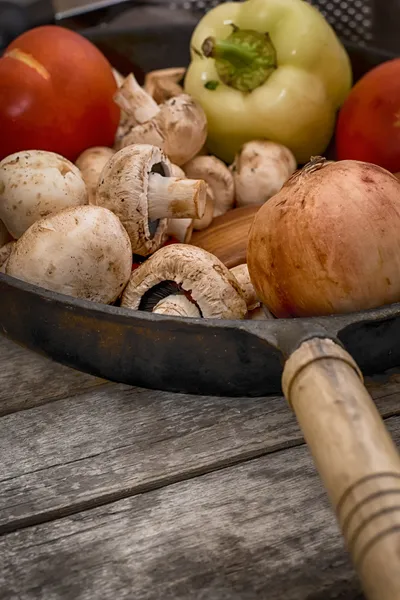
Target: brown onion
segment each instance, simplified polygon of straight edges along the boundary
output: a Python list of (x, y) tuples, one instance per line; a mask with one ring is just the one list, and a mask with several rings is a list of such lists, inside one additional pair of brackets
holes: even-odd
[(373, 164), (349, 160), (333, 162), (317, 157), (290, 178), (279, 192), (259, 209), (250, 231), (247, 257), (249, 272), (258, 297), (276, 317), (300, 317), (345, 313), (378, 307), (382, 305), (400, 301), (400, 182), (389, 172)]

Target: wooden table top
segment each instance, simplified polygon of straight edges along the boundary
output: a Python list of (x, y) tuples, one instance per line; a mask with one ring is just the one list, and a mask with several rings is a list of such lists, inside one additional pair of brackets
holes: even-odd
[[(116, 385), (66, 368), (23, 349), (0, 336), (0, 599), (5, 600), (133, 600), (334, 600), (354, 600), (363, 598), (332, 512), (295, 419), (283, 398), (216, 398), (181, 395)], [(376, 378), (367, 384), (396, 442), (400, 443), (400, 374)]]

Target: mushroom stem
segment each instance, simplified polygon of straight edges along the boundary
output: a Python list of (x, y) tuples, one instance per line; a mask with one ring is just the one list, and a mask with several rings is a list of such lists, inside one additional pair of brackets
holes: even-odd
[(193, 228), (196, 230), (203, 230), (207, 228), (211, 223), (213, 219), (214, 211), (214, 195), (211, 187), (207, 184), (206, 200), (204, 213), (202, 218), (193, 220)]
[(175, 68), (170, 68), (153, 71), (149, 73), (145, 76), (144, 89), (159, 105), (172, 97), (183, 93), (183, 88), (179, 83), (184, 77), (186, 70), (184, 66)]
[(149, 216), (152, 221), (163, 218), (201, 218), (205, 212), (206, 191), (207, 187), (204, 181), (200, 180), (183, 179), (172, 177), (165, 177), (157, 173), (151, 172), (149, 176), (148, 193), (148, 210)]
[(164, 314), (173, 316), (201, 318), (200, 312), (195, 304), (189, 300), (186, 296), (176, 294), (165, 297), (157, 303), (152, 312), (158, 314)]
[(182, 243), (189, 243), (192, 235), (193, 229), (193, 218), (175, 218), (173, 219), (169, 219), (166, 233), (171, 236), (175, 238)]
[(129, 117), (131, 126), (142, 124), (152, 119), (160, 110), (157, 104), (153, 99), (137, 82), (133, 74), (129, 74), (125, 79), (115, 94), (114, 99), (118, 105)]

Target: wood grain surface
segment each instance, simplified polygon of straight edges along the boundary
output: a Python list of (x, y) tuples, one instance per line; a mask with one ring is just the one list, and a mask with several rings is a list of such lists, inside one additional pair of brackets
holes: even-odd
[(0, 335), (0, 416), (19, 410), (23, 410), (35, 406), (40, 405), (52, 400), (81, 393), (86, 390), (108, 384), (104, 380), (70, 369), (27, 350)]
[[(145, 600), (202, 599), (235, 600), (354, 600), (363, 598), (358, 582), (351, 566), (335, 521), (306, 446), (300, 446), (252, 460), (183, 482), (61, 519), (6, 535), (0, 539), (2, 566), (0, 573), (0, 596), (3, 600), (20, 599), (107, 600), (112, 598)], [(399, 416), (387, 420), (389, 429), (399, 444)]]
[[(71, 370), (36, 355), (0, 338), (1, 393), (0, 444), (0, 594), (1, 600), (113, 600), (120, 599), (271, 600), (360, 600), (363, 596), (347, 555), (333, 515), (294, 416), (283, 398), (214, 398), (165, 393), (112, 384)], [(400, 437), (400, 376), (396, 371), (368, 380), (369, 389), (397, 442)]]
[[(98, 380), (88, 378), (95, 387), (83, 393), (2, 417), (0, 423), (0, 532), (6, 532), (136, 494), (272, 452), (304, 443), (295, 418), (282, 397), (255, 398), (216, 398), (175, 394), (129, 387), (124, 385), (108, 384), (99, 387)], [(35, 396), (37, 405), (52, 368), (59, 366), (43, 358), (38, 358), (37, 380), (30, 378), (31, 367), (25, 366), (20, 376), (8, 380), (8, 394), (15, 409), (17, 396), (22, 393), (25, 407), (28, 396)], [(389, 381), (375, 389), (376, 401), (382, 415), (386, 417), (400, 413), (400, 388)], [(71, 380), (64, 374), (59, 385), (65, 393), (67, 385), (75, 395), (79, 388), (72, 388)], [(8, 404), (3, 400), (5, 411)]]

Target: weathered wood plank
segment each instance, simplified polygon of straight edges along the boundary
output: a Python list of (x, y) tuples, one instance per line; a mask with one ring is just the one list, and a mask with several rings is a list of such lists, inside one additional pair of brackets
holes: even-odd
[[(181, 600), (211, 598), (215, 600), (355, 600), (363, 597), (346, 553), (332, 512), (305, 445), (275, 453), (187, 481), (4, 536), (0, 541), (1, 568), (0, 573), (0, 598), (10, 600), (17, 597), (23, 600), (55, 599), (60, 600), (131, 600)], [(400, 417), (392, 417), (387, 422), (395, 441), (400, 443)]]
[(52, 400), (76, 394), (91, 388), (106, 384), (104, 380), (70, 369), (40, 356), (17, 345), (0, 334), (0, 416), (35, 406), (41, 405)]
[[(283, 448), (304, 443), (298, 426), (284, 399), (275, 397), (264, 399), (195, 397), (113, 385), (94, 390), (75, 398), (66, 399), (0, 419), (0, 531), (11, 531), (24, 526), (139, 493), (210, 471)], [(386, 395), (381, 396), (384, 386), (377, 388), (378, 405), (383, 415), (400, 414), (400, 392), (394, 392), (396, 385), (389, 382)]]

